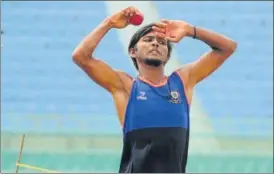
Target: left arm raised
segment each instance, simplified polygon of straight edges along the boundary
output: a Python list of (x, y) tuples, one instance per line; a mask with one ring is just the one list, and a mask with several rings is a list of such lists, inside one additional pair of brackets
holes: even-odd
[(222, 65), (227, 58), (236, 50), (237, 44), (236, 42), (222, 35), (216, 33), (212, 31), (206, 29), (190, 26), (189, 26), (187, 34), (187, 36), (192, 36), (196, 35), (196, 37), (195, 38), (200, 40), (204, 42), (209, 45), (212, 49), (212, 50), (208, 52), (203, 55), (197, 60), (187, 65), (188, 66), (180, 70), (178, 70), (179, 73), (183, 73), (186, 69), (187, 70), (189, 82), (195, 85), (205, 78), (207, 77)]

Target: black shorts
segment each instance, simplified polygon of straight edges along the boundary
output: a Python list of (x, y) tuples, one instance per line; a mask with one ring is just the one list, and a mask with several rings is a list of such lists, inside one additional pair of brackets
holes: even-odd
[(130, 132), (125, 136), (124, 140), (124, 144), (119, 172), (120, 173), (185, 173), (188, 154), (188, 130), (181, 128), (150, 128), (136, 131)]

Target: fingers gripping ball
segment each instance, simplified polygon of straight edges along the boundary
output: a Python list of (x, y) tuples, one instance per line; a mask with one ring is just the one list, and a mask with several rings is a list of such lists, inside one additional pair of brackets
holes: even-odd
[(134, 15), (129, 19), (130, 24), (137, 26), (141, 24), (142, 24), (142, 23), (144, 19), (143, 15), (139, 13), (138, 13)]

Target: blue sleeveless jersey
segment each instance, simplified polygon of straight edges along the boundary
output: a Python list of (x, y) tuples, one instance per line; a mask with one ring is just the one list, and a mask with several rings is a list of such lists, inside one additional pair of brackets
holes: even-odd
[(139, 79), (134, 81), (126, 110), (123, 131), (124, 139), (123, 150), (119, 172), (124, 173), (154, 173), (152, 172), (167, 173), (173, 172), (180, 173), (184, 173), (185, 171), (187, 161), (189, 137), (189, 106), (186, 97), (183, 83), (178, 74), (175, 72), (168, 77), (166, 84), (158, 87), (153, 86)]

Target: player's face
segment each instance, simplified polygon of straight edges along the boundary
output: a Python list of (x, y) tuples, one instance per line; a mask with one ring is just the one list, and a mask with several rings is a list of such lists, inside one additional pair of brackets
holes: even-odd
[(162, 61), (167, 61), (168, 57), (168, 43), (166, 39), (164, 38), (156, 37), (156, 36), (154, 32), (151, 32), (141, 38), (137, 44), (137, 49), (135, 52), (136, 55), (134, 56), (137, 58), (145, 58), (154, 59), (158, 59)]

